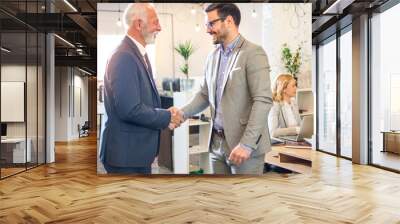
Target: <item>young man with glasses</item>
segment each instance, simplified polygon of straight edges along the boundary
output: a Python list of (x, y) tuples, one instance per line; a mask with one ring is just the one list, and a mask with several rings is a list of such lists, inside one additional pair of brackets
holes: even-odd
[(213, 42), (217, 47), (208, 57), (205, 70), (205, 79), (201, 89), (189, 103), (179, 111), (187, 118), (200, 112), (210, 106), (212, 118), (212, 133), (210, 141), (210, 157), (213, 174), (263, 174), (265, 152), (270, 150), (270, 141), (267, 124), (268, 114), (272, 104), (269, 73), (270, 69), (266, 53), (262, 48), (246, 40), (238, 31), (241, 17), (240, 11), (236, 5), (231, 3), (213, 3), (206, 8), (207, 18), (207, 32), (213, 37)]

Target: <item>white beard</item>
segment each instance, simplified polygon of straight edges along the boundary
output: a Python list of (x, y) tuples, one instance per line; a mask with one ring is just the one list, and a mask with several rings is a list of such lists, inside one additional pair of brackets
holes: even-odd
[(143, 37), (146, 44), (153, 44), (155, 43), (155, 39), (157, 34), (157, 32), (150, 33), (142, 32)]

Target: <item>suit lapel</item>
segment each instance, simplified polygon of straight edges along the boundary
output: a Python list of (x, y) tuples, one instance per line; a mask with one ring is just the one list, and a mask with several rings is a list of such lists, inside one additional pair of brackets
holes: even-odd
[(208, 91), (211, 93), (210, 96), (210, 101), (215, 109), (216, 90), (216, 82), (218, 70), (219, 66), (220, 56), (221, 55), (219, 50), (216, 50), (213, 56), (212, 65), (211, 72), (212, 70), (211, 77), (211, 89)]
[(239, 42), (234, 49), (233, 52), (232, 56), (229, 59), (227, 66), (227, 72), (224, 78), (223, 82), (222, 91), (222, 95), (224, 94), (224, 90), (228, 79), (231, 74), (230, 74), (236, 61), (241, 48), (244, 42), (244, 38), (240, 36)]
[[(126, 36), (124, 40), (132, 49), (134, 53), (141, 63), (145, 70), (146, 71), (148, 80), (149, 80), (152, 87), (153, 91), (155, 93), (157, 100), (157, 102), (160, 106), (160, 99), (159, 94), (156, 87), (151, 71), (146, 67), (146, 63), (143, 58), (139, 50), (133, 41), (127, 36)], [(147, 66), (151, 66), (149, 62)]]

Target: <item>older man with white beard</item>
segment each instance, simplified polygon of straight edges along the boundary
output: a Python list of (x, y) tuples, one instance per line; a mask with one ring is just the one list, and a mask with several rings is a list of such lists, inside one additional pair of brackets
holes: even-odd
[(107, 115), (107, 119), (102, 137), (100, 158), (105, 168), (108, 173), (130, 173), (151, 174), (151, 165), (158, 153), (160, 136), (160, 130), (165, 128), (178, 126), (182, 119), (180, 115), (161, 108), (161, 101), (153, 77), (151, 65), (147, 56), (145, 46), (154, 43), (156, 35), (161, 29), (155, 8), (150, 3), (133, 3), (128, 6), (124, 14), (126, 36), (121, 43), (113, 53), (107, 64), (104, 80), (105, 94), (104, 102)]

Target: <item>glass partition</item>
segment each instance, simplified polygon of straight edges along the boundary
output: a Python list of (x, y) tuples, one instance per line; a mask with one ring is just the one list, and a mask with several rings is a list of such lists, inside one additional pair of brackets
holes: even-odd
[(318, 87), (318, 97), (317, 101), (318, 105), (318, 134), (317, 132), (318, 140), (318, 150), (336, 154), (336, 99), (337, 95), (336, 88), (336, 38), (334, 35), (324, 43), (320, 44), (318, 48)]
[(340, 154), (345, 157), (352, 158), (352, 37), (351, 26), (349, 26), (340, 37), (340, 129)]
[[(46, 58), (45, 45), (45, 35), (39, 31), (15, 18), (12, 14), (6, 14), (0, 11), (0, 37), (1, 55), (0, 59), (1, 103), (0, 108), (1, 132), (0, 157), (0, 178), (4, 178), (11, 175), (21, 172), (45, 162), (45, 68), (45, 62)], [(25, 12), (32, 13), (39, 13), (43, 12), (44, 1), (21, 1), (16, 4), (9, 2), (1, 2), (0, 7), (7, 7), (16, 11), (16, 17), (23, 17)]]
[(397, 27), (400, 20), (400, 3), (387, 10), (378, 14), (374, 14), (371, 20), (372, 59), (371, 88), (371, 127), (372, 155), (371, 153), (372, 164), (395, 170), (400, 171), (400, 102), (399, 98), (400, 92), (400, 72), (398, 54), (400, 51), (400, 46), (398, 41), (400, 37)]

